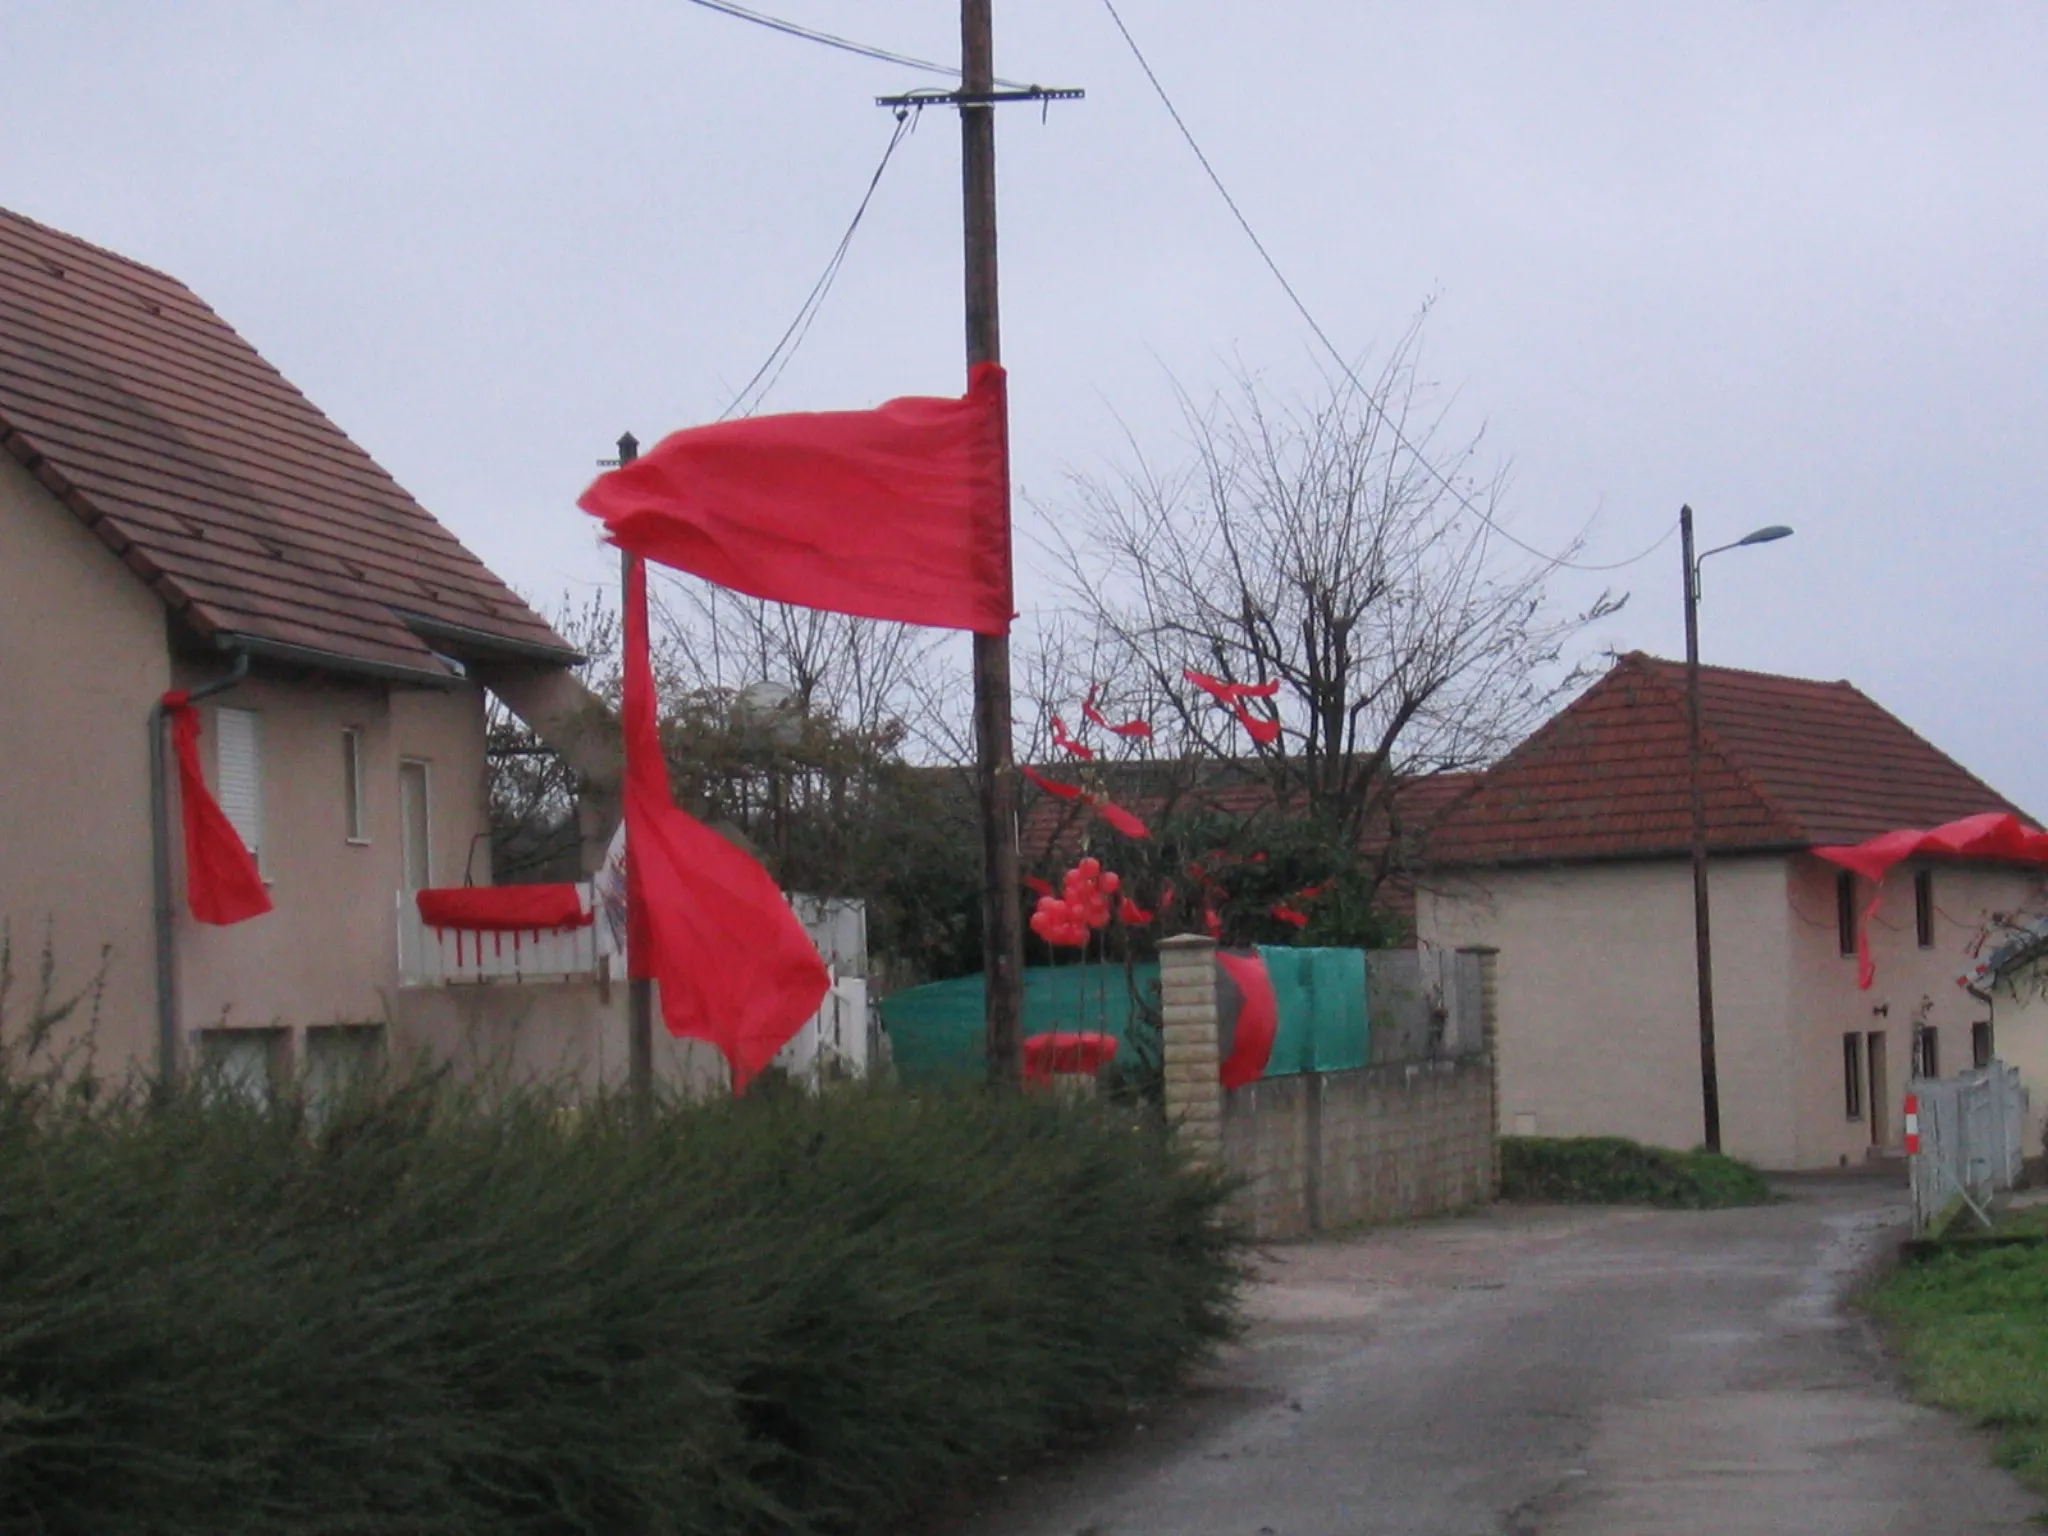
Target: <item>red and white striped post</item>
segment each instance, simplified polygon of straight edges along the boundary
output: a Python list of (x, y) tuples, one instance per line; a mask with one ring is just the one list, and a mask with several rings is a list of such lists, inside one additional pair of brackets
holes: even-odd
[(1918, 1156), (1921, 1150), (1919, 1129), (1918, 1100), (1917, 1094), (1909, 1093), (1905, 1096), (1904, 1106), (1905, 1128), (1905, 1151), (1910, 1156)]

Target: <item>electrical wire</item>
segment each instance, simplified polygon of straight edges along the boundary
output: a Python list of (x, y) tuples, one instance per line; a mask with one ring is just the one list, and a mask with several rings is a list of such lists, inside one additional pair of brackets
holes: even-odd
[(801, 346), (830, 291), (891, 159), (915, 120), (907, 109), (898, 109), (893, 132), (855, 212), (823, 270), (794, 317), (760, 366), (717, 419), (723, 422), (736, 414), (751, 415), (758, 411)]
[[(958, 79), (962, 74), (958, 67), (921, 59), (800, 25), (726, 0), (690, 0), (703, 8), (758, 25), (783, 34), (875, 60)], [(1021, 83), (998, 79), (993, 84), (1004, 89), (1030, 89)]]
[(1350, 364), (1313, 315), (1249, 221), (1191, 131), (1116, 8), (1114, 0), (1102, 0), (1106, 10), (1150, 84), (1227, 208), (1297, 312), (1391, 435), (1457, 503), (1502, 538), (1550, 567), (1586, 572), (1609, 572), (1637, 564), (1661, 548), (1678, 530), (1675, 522), (1655, 543), (1627, 559), (1609, 563), (1587, 563), (1551, 555), (1517, 537), (1476, 504), (1407, 438), (1397, 423), (1358, 378)]

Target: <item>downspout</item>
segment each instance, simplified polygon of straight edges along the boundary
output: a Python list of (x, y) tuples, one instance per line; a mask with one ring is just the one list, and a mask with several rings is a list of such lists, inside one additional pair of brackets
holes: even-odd
[[(165, 708), (160, 698), (151, 708), (149, 720), (149, 748), (154, 899), (154, 930), (160, 1086), (167, 1088), (176, 1080), (179, 1028), (176, 976), (175, 908), (170, 844), (168, 770), (165, 746)], [(236, 652), (233, 667), (226, 676), (189, 690), (188, 699), (194, 703), (231, 689), (247, 678), (251, 662), (247, 651)]]

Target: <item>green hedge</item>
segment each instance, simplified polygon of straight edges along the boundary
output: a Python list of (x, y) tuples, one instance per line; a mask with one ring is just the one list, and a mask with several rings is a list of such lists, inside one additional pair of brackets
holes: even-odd
[(1773, 1196), (1765, 1177), (1749, 1164), (1730, 1157), (1702, 1151), (1683, 1152), (1648, 1146), (1619, 1137), (1548, 1138), (1506, 1136), (1500, 1139), (1503, 1199), (1535, 1202), (1629, 1204), (1696, 1209), (1766, 1204)]
[(1245, 1250), (1220, 1217), (1220, 1182), (1177, 1161), (1153, 1122), (1089, 1105), (863, 1091), (664, 1109), (643, 1127), (616, 1101), (565, 1114), (539, 1092), (486, 1099), (428, 1076), (361, 1095), (316, 1126), (298, 1106), (254, 1107), (200, 1086), (153, 1105), (137, 1094), (95, 1102), (16, 1079), (0, 1082), (0, 1529), (48, 1533), (258, 1533), (275, 1536), (895, 1530), (956, 1493), (1172, 1384), (1231, 1328)]

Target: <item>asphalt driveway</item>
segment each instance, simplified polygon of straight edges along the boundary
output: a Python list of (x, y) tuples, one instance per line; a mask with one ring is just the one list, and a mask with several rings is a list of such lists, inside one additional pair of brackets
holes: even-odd
[(1195, 1395), (1101, 1455), (1014, 1479), (963, 1536), (1616, 1536), (1955, 1536), (2027, 1530), (2038, 1501), (1989, 1463), (1986, 1442), (1946, 1417), (1908, 1403), (1864, 1322), (1842, 1300), (1905, 1219), (1904, 1189), (1866, 1176), (1788, 1182), (1788, 1201), (1762, 1209), (1709, 1213), (1511, 1208), (1276, 1251), (1251, 1305), (1256, 1324)]

